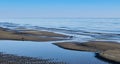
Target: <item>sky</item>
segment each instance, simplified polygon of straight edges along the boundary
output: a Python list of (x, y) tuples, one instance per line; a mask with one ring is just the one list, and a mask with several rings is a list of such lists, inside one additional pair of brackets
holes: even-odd
[(0, 18), (18, 18), (31, 17), (48, 18), (120, 18), (120, 0), (0, 0)]

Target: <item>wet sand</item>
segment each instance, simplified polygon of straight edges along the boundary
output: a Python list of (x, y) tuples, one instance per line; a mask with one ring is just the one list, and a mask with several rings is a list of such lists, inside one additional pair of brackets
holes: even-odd
[(67, 64), (64, 62), (58, 62), (54, 61), (51, 59), (41, 59), (29, 57), (19, 56), (14, 55), (10, 54), (6, 54), (0, 53), (0, 64)]
[(115, 42), (101, 41), (92, 41), (88, 42), (81, 43), (77, 42), (67, 42), (53, 43), (56, 45), (62, 48), (70, 50), (85, 51), (94, 52), (98, 53), (99, 56), (105, 59), (115, 62), (120, 63), (120, 43)]
[(117, 49), (113, 50), (109, 50), (99, 53), (99, 56), (103, 58), (103, 59), (107, 59), (111, 61), (116, 62), (116, 64), (120, 64), (120, 49)]
[(23, 40), (28, 41), (52, 41), (63, 40), (67, 38), (68, 36), (69, 38), (69, 36), (61, 34), (59, 34), (51, 32), (44, 31), (30, 30), (23, 30), (25, 31), (21, 30), (12, 30), (4, 28), (0, 28), (0, 39), (3, 40), (20, 40), (25, 41)]

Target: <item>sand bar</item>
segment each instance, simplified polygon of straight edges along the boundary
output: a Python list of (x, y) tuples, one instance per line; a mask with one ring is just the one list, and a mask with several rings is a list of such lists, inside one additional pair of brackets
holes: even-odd
[(91, 42), (86, 42), (82, 43), (78, 42), (65, 42), (53, 43), (56, 45), (62, 48), (70, 50), (85, 51), (94, 52), (98, 53), (99, 56), (108, 60), (111, 61), (115, 62), (120, 63), (120, 43), (115, 42), (103, 41), (89, 41)]
[(22, 31), (18, 30), (17, 31), (4, 28), (0, 28), (0, 39), (3, 40), (18, 40), (31, 41), (51, 41), (64, 40), (64, 39), (70, 37), (66, 35), (65, 35), (52, 32), (43, 31), (31, 30), (26, 30)]

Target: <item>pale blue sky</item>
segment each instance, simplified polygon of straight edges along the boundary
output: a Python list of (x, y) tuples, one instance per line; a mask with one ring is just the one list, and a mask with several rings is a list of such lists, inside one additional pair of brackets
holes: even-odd
[(9, 18), (26, 17), (32, 17), (49, 18), (62, 18), (60, 17), (64, 18), (62, 17), (73, 18), (77, 18), (75, 17), (80, 18), (120, 18), (120, 0), (0, 0), (0, 18)]

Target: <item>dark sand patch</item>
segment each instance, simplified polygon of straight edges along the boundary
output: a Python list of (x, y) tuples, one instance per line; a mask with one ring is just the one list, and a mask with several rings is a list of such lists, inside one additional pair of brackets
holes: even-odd
[(0, 64), (67, 64), (64, 62), (60, 62), (54, 61), (51, 59), (41, 59), (29, 57), (19, 56), (14, 55), (10, 54), (6, 54), (0, 53)]

